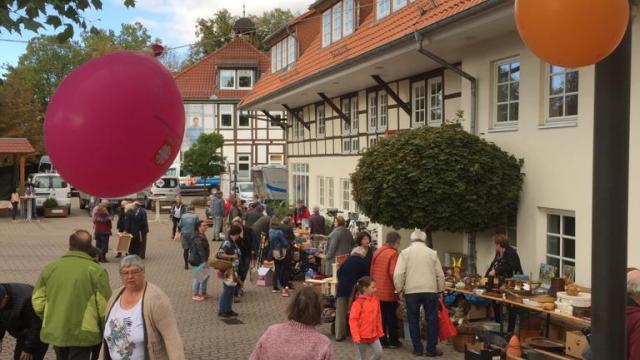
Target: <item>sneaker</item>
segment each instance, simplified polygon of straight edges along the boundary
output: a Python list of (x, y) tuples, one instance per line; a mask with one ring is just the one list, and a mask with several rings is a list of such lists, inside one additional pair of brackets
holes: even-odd
[(192, 298), (192, 300), (197, 301), (199, 301), (200, 298), (199, 295), (194, 295)]
[(395, 349), (400, 348), (402, 347), (402, 343), (399, 343), (395, 344), (389, 344), (388, 347), (390, 349)]
[(281, 292), (281, 289), (272, 289), (272, 293), (277, 293)]
[(197, 295), (197, 297), (196, 301), (204, 301), (205, 299), (206, 298), (202, 295)]
[(240, 303), (241, 301), (242, 300), (238, 297), (235, 297), (234, 299), (234, 303)]
[(237, 317), (239, 314), (233, 311), (229, 311), (227, 314), (230, 316), (235, 317)]
[(282, 292), (281, 296), (284, 297), (289, 297), (289, 289), (288, 287), (284, 287), (286, 288), (282, 290)]
[(219, 313), (218, 316), (222, 318), (229, 318), (232, 316), (228, 313)]

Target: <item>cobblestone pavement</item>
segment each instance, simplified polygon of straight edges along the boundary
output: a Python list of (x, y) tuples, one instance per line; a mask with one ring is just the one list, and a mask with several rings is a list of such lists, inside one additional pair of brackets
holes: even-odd
[[(186, 359), (248, 359), (255, 343), (268, 326), (286, 320), (285, 309), (288, 300), (277, 294), (272, 294), (268, 288), (249, 286), (241, 303), (234, 304), (234, 310), (240, 314), (239, 318), (244, 324), (228, 325), (217, 319), (218, 297), (221, 291), (221, 282), (217, 279), (210, 280), (209, 287), (212, 298), (197, 303), (191, 300), (190, 287), (190, 272), (183, 269), (181, 246), (170, 239), (171, 223), (166, 221), (162, 223), (150, 223), (146, 264), (148, 280), (162, 288), (171, 299), (185, 346)], [(79, 210), (75, 201), (71, 217), (60, 219), (43, 219), (39, 222), (27, 223), (22, 222), (12, 223), (9, 217), (0, 218), (0, 282), (23, 282), (33, 284), (44, 265), (65, 253), (69, 234), (76, 229), (92, 229), (86, 211)], [(355, 359), (353, 345), (348, 341), (333, 343), (337, 359)], [(383, 359), (408, 359), (415, 358), (410, 352), (410, 348), (406, 346), (402, 349), (386, 350)], [(118, 265), (111, 252), (108, 257), (111, 262), (105, 265), (114, 288), (119, 286)], [(0, 360), (9, 360), (13, 350), (13, 341), (7, 333), (0, 356)], [(440, 348), (446, 353), (441, 359), (463, 359), (462, 354), (456, 353), (450, 345), (441, 344)], [(330, 336), (328, 324), (318, 327), (323, 334)], [(51, 351), (46, 359), (55, 359)], [(155, 214), (149, 213), (149, 218), (153, 219)], [(115, 246), (113, 236), (110, 245)]]

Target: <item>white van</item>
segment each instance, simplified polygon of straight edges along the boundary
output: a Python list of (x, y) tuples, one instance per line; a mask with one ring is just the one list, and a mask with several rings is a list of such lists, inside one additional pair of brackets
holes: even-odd
[(45, 200), (50, 197), (55, 198), (59, 207), (66, 207), (71, 211), (71, 187), (58, 173), (37, 173), (29, 175), (29, 183), (32, 183), (34, 186), (36, 198), (35, 200), (37, 208), (41, 208)]
[[(166, 198), (161, 201), (166, 202), (174, 202), (179, 194), (180, 196), (180, 181), (179, 177), (175, 177), (163, 176), (155, 182), (152, 185), (150, 190), (151, 192), (150, 200), (157, 196), (162, 196)], [(154, 203), (149, 205), (155, 205)]]

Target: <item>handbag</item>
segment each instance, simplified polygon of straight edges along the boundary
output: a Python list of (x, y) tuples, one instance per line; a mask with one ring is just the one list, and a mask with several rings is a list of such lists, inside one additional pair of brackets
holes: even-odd
[(440, 308), (438, 316), (439, 322), (439, 337), (440, 341), (444, 341), (449, 338), (457, 335), (456, 329), (450, 318), (449, 313), (442, 299), (440, 299)]
[(232, 267), (232, 263), (230, 261), (221, 259), (215, 256), (211, 256), (209, 260), (210, 266), (216, 270), (225, 271)]

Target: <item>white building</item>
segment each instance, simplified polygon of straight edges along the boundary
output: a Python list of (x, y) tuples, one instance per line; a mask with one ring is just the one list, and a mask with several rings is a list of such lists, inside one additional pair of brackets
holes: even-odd
[[(506, 151), (524, 160), (525, 179), (518, 212), (508, 223), (478, 236), (478, 271), (484, 272), (495, 254), (491, 237), (497, 231), (505, 231), (518, 250), (526, 273), (538, 274), (541, 263), (549, 263), (569, 272), (574, 266), (576, 282), (589, 286), (591, 279), (591, 243), (594, 79), (594, 66), (568, 70), (543, 62), (530, 52), (520, 39), (514, 23), (513, 0), (471, 0), (408, 1), (404, 0), (317, 0), (301, 18), (293, 20), (279, 41), (286, 42), (295, 39), (295, 60), (263, 77), (241, 104), (242, 109), (280, 110), (285, 103), (290, 110), (287, 146), (290, 175), (291, 200), (301, 198), (311, 205), (354, 211), (356, 205), (351, 198), (349, 176), (354, 170), (361, 153), (385, 133), (422, 126), (440, 126), (445, 119), (453, 119), (458, 110), (464, 111), (464, 128), (496, 144)], [(632, 219), (640, 216), (640, 168), (634, 164), (640, 160), (640, 101), (632, 101), (629, 221), (629, 266), (640, 266), (640, 224)], [(435, 247), (440, 253), (467, 251), (466, 234), (434, 233)], [(633, 42), (632, 98), (638, 98), (640, 90), (640, 41)], [(635, 18), (633, 39), (640, 39), (640, 21)], [(475, 91), (468, 77), (477, 82)]]

